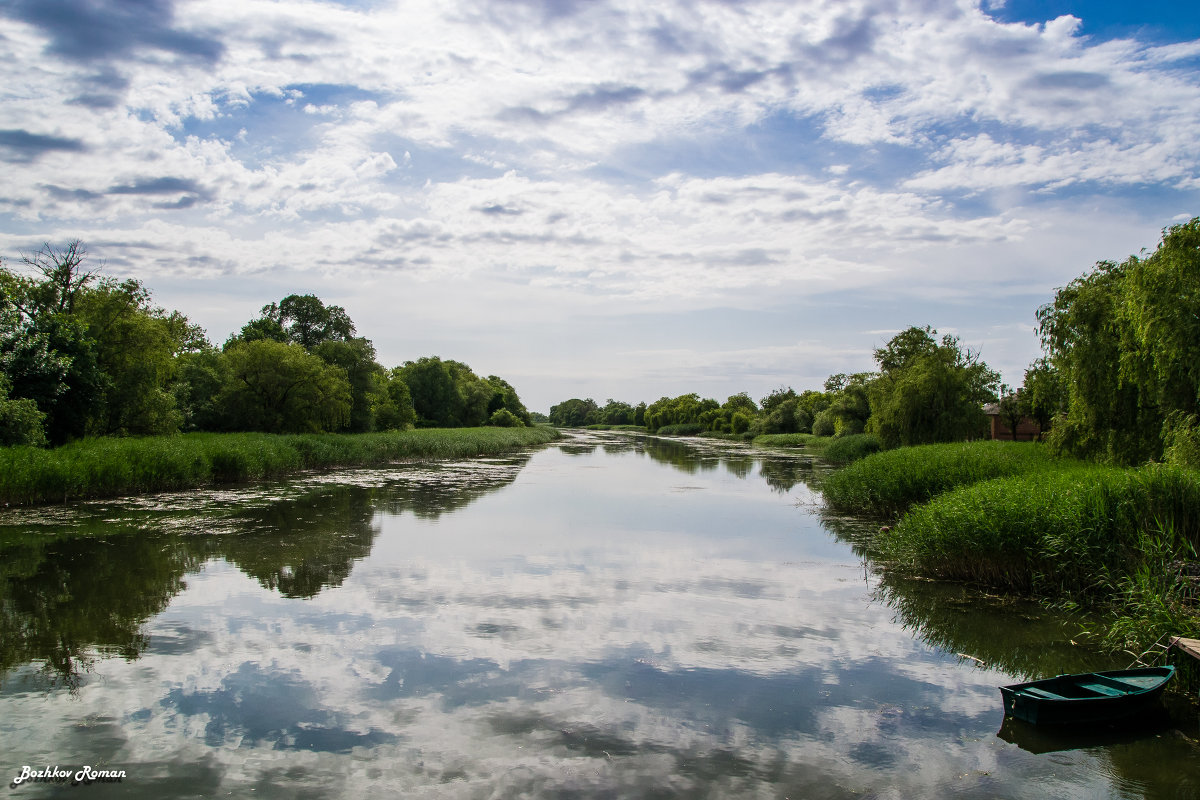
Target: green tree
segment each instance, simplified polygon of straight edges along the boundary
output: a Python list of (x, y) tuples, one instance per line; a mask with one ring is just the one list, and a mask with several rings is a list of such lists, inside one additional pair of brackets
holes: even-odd
[(1044, 357), (1029, 365), (1024, 374), (1024, 383), (1021, 399), (1025, 412), (1039, 427), (1039, 440), (1043, 438), (1055, 417), (1065, 413), (1066, 394), (1061, 376), (1058, 371), (1048, 359)]
[(454, 378), (447, 366), (439, 357), (433, 356), (407, 362), (400, 368), (399, 376), (410, 391), (418, 427), (453, 427), (457, 425), (457, 413), (461, 403)]
[(180, 428), (184, 432), (224, 430), (231, 427), (218, 400), (223, 385), (222, 364), (222, 353), (211, 346), (194, 352), (183, 353), (176, 359), (174, 376), (169, 388), (181, 417)]
[(866, 387), (871, 415), (867, 429), (878, 436), (885, 447), (954, 441), (984, 436), (987, 424), (982, 405), (995, 399), (1000, 376), (987, 367), (974, 352), (962, 348), (956, 336), (944, 335), (939, 343), (933, 338), (936, 333), (932, 328), (911, 327), (894, 337), (887, 346), (876, 351), (876, 360), (881, 368), (880, 375)]
[(592, 398), (583, 399), (573, 398), (551, 407), (549, 414), (549, 420), (552, 425), (563, 427), (581, 427), (600, 423), (600, 409)]
[(341, 368), (346, 376), (350, 388), (351, 406), (344, 430), (351, 432), (366, 432), (376, 429), (376, 408), (388, 401), (386, 380), (380, 380), (384, 374), (384, 368), (375, 361), (375, 350), (370, 341), (364, 338), (351, 338), (345, 340), (327, 339), (318, 343), (310, 351), (328, 364)]
[(857, 373), (849, 375), (841, 374), (833, 376), (825, 382), (830, 402), (824, 412), (834, 421), (835, 435), (841, 436), (862, 433), (865, 429), (871, 414), (871, 407), (869, 399), (869, 389), (875, 378), (874, 373)]
[(600, 423), (608, 425), (633, 425), (635, 417), (635, 408), (629, 404), (609, 398), (599, 413)]
[(1018, 427), (1026, 415), (1028, 404), (1023, 398), (1020, 390), (1013, 390), (1006, 385), (1001, 385), (998, 407), (1000, 419), (1009, 430), (1012, 440), (1016, 440)]
[(492, 388), (493, 394), (487, 406), (488, 413), (493, 415), (498, 410), (505, 410), (514, 415), (523, 427), (532, 423), (529, 412), (521, 401), (514, 387), (508, 382), (496, 375), (490, 375), (484, 380)]
[(347, 423), (351, 407), (351, 391), (344, 371), (309, 353), (299, 344), (288, 344), (266, 340), (235, 343), (222, 353), (222, 388), (216, 400), (231, 428), (276, 433), (316, 432), (339, 429)]
[(1162, 456), (1167, 422), (1200, 413), (1200, 304), (1200, 217), (1166, 229), (1156, 252), (1144, 257), (1132, 256), (1122, 263), (1098, 262), (1093, 270), (1057, 291), (1053, 302), (1037, 311), (1043, 346), (1065, 385), (1067, 414), (1053, 427), (1049, 439), (1056, 447), (1072, 454), (1120, 464), (1135, 464)]
[(135, 279), (119, 282), (101, 278), (95, 287), (83, 292), (75, 305), (74, 317), (84, 324), (88, 337), (94, 342), (98, 366), (107, 378), (103, 401), (92, 410), (89, 433), (101, 435), (116, 434), (163, 434), (178, 431), (182, 419), (168, 385), (173, 376), (177, 356), (205, 344), (202, 332), (177, 313), (171, 314), (150, 304), (150, 292)]
[(293, 295), (285, 296), (279, 303), (272, 303), (262, 307), (260, 317), (247, 323), (238, 334), (227, 342), (227, 346), (236, 342), (266, 340), (295, 343), (311, 351), (324, 341), (346, 341), (354, 338), (355, 326), (343, 307), (337, 306), (326, 306), (316, 295)]
[(86, 434), (167, 433), (177, 430), (181, 418), (169, 388), (177, 355), (207, 345), (202, 330), (177, 313), (169, 313), (152, 305), (149, 292), (136, 279), (118, 281), (85, 268), (86, 250), (77, 240), (60, 250), (48, 244), (32, 255), (22, 256), (29, 274), (20, 275), (0, 267), (0, 356), (14, 396), (33, 400), (46, 416), (46, 434), (53, 444)]
[(376, 426), (382, 430), (405, 430), (416, 424), (417, 418), (410, 390), (401, 375), (401, 368), (395, 368), (387, 375), (385, 388), (387, 399), (376, 408)]
[(495, 411), (489, 419), (488, 425), (502, 427), (523, 427), (524, 423), (514, 414), (504, 408), (500, 408)]

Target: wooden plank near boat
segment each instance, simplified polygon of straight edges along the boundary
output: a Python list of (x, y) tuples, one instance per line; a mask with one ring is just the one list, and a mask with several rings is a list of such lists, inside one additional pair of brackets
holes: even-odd
[(1171, 645), (1194, 658), (1200, 660), (1200, 640), (1181, 637), (1176, 637), (1171, 640)]

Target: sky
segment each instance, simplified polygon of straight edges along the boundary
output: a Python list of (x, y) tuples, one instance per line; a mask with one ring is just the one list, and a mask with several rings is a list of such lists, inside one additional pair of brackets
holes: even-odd
[(1014, 386), (1040, 352), (1035, 311), (1097, 262), (1154, 250), (1164, 228), (1200, 215), (1200, 11), (1185, 1), (776, 0), (412, 0), (0, 0), (0, 255), (11, 268), (44, 243), (85, 242), (92, 267), (144, 282), (158, 305), (183, 312), (218, 345), (272, 301), (306, 292), (345, 308), (386, 367), (434, 354), (507, 379), (533, 411), (575, 396), (640, 402), (691, 392), (721, 400), (742, 390), (759, 399), (778, 387), (820, 388), (827, 375), (873, 369), (872, 351), (911, 324), (955, 335)]

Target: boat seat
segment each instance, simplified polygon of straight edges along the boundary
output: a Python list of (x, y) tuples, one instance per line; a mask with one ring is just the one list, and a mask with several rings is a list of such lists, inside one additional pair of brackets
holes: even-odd
[(1079, 683), (1081, 688), (1087, 689), (1103, 695), (1115, 697), (1124, 696), (1130, 692), (1125, 691), (1097, 682)]
[(1065, 697), (1036, 687), (1025, 687), (1019, 690), (1019, 691), (1026, 694), (1045, 699), (1058, 700), (1066, 699)]

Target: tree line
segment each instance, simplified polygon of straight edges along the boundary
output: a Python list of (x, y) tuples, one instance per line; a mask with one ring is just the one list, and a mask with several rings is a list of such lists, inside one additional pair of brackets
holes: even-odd
[(571, 399), (552, 407), (549, 418), (552, 424), (567, 426), (603, 424), (644, 426), (649, 432), (708, 432), (750, 436), (775, 433), (809, 433), (828, 436), (870, 433), (886, 447), (964, 440), (987, 436), (985, 404), (996, 403), (1000, 419), (1014, 431), (1022, 418), (1033, 419), (1049, 446), (1064, 454), (1124, 466), (1160, 460), (1200, 468), (1200, 217), (1165, 229), (1156, 251), (1117, 262), (1104, 261), (1056, 292), (1053, 300), (1035, 312), (1044, 355), (1027, 367), (1021, 387), (1010, 387), (956, 336), (941, 336), (931, 327), (911, 326), (874, 351), (875, 371), (829, 376), (821, 391), (779, 388), (756, 403), (744, 392), (730, 397), (723, 403), (692, 393), (633, 406), (610, 399), (603, 408), (590, 399)]
[(709, 432), (749, 436), (782, 433), (810, 433), (827, 436), (873, 433), (887, 446), (893, 446), (971, 438), (983, 435), (988, 423), (982, 404), (996, 399), (1000, 377), (953, 336), (937, 337), (933, 328), (910, 327), (874, 353), (878, 371), (831, 375), (820, 390), (797, 391), (782, 386), (756, 403), (745, 391), (728, 397), (724, 403), (691, 393), (634, 406), (610, 399), (602, 408), (592, 400), (571, 399), (552, 407), (548, 418), (552, 424), (567, 426), (600, 424), (644, 426), (650, 432), (681, 433)]
[(464, 363), (431, 356), (388, 369), (378, 363), (372, 341), (359, 335), (347, 311), (311, 295), (291, 295), (267, 305), (219, 348), (208, 342), (205, 331), (178, 312), (155, 307), (148, 289), (135, 279), (117, 280), (86, 267), (86, 248), (78, 240), (59, 250), (48, 244), (34, 254), (22, 256), (23, 272), (0, 264), (0, 444), (57, 445), (86, 436), (171, 434), (179, 431), (360, 432), (418, 427), (525, 426), (532, 420), (513, 386), (498, 376), (479, 377)]

